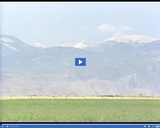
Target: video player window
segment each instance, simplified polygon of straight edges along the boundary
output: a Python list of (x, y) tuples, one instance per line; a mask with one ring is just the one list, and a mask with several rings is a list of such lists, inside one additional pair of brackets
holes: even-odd
[(156, 2), (70, 2), (0, 2), (0, 95), (0, 121), (5, 122), (156, 122), (160, 121), (160, 3)]

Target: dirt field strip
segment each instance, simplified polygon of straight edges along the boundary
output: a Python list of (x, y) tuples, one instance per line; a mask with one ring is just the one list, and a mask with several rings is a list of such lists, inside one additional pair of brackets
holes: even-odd
[(90, 96), (82, 97), (78, 96), (80, 97), (76, 96), (78, 97), (74, 96), (72, 96), (66, 97), (65, 96), (59, 97), (55, 97), (41, 96), (17, 96), (19, 97), (14, 96), (12, 97), (0, 97), (0, 100), (4, 100), (19, 99), (133, 99), (131, 100), (138, 99), (149, 99), (156, 100), (160, 100), (160, 97), (139, 97), (137, 96), (133, 97), (129, 97), (125, 96), (127, 97), (123, 96), (125, 97), (94, 97)]

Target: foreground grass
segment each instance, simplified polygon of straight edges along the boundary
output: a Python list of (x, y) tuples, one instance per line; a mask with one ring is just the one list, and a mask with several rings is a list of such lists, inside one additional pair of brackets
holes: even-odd
[(113, 99), (115, 100), (99, 99), (19, 99), (15, 100), (2, 100), (0, 101), (1, 109), (1, 121), (57, 121), (55, 122), (64, 121), (86, 121), (84, 122), (90, 121), (88, 122), (97, 121), (151, 121), (160, 121), (160, 100), (120, 100)]

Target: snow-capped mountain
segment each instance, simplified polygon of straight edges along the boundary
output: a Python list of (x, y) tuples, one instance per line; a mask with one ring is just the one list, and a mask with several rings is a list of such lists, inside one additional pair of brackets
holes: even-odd
[(34, 43), (27, 44), (34, 47), (45, 48), (49, 47), (50, 46), (45, 46), (37, 42), (32, 42)]
[(17, 54), (18, 56), (24, 54), (31, 54), (31, 53), (42, 49), (43, 45), (42, 45), (38, 43), (34, 43), (31, 45), (26, 43), (11, 35), (9, 35), (1, 34), (0, 37), (0, 47), (3, 49), (1, 49), (4, 55), (5, 53), (6, 57), (8, 55)]
[[(85, 40), (83, 40), (76, 44), (71, 44), (69, 43), (57, 45), (49, 45), (51, 46), (41, 44), (41, 43), (36, 42), (30, 43), (25, 43), (22, 41), (11, 35), (7, 35), (3, 34), (3, 36), (1, 33), (0, 38), (0, 40), (1, 44), (5, 46), (6, 47), (7, 47), (16, 51), (20, 51), (17, 49), (19, 47), (23, 47), (28, 48), (26, 47), (39, 48), (44, 49), (52, 47), (58, 47), (56, 46), (61, 47), (71, 47), (80, 49), (84, 49), (88, 47), (87, 41)], [(16, 49), (14, 46), (18, 47)]]
[(10, 51), (16, 52), (20, 52), (18, 51), (22, 48), (19, 47), (24, 47), (25, 45), (23, 42), (16, 38), (10, 35), (0, 35), (0, 42), (2, 49), (2, 50), (7, 51), (9, 50), (12, 54), (12, 52)]
[[(125, 40), (119, 40), (117, 39), (98, 44), (92, 47), (91, 46), (87, 47), (86, 41), (82, 41), (74, 45), (69, 44), (59, 45), (48, 47), (44, 46), (38, 43), (27, 44), (13, 36), (0, 35), (0, 47), (2, 48), (0, 54), (1, 60), (1, 67), (2, 75), (0, 81), (2, 81), (3, 88), (0, 94), (7, 95), (31, 95), (29, 94), (36, 95), (42, 94), (51, 95), (70, 95), (72, 92), (76, 95), (99, 95), (122, 94), (131, 94), (160, 95), (160, 78), (159, 80), (160, 72), (160, 40), (155, 40), (148, 38), (142, 39), (143, 36), (135, 36), (138, 38), (125, 38)], [(83, 57), (87, 59), (87, 66), (83, 67), (76, 67), (74, 63), (74, 59), (78, 57)], [(147, 41), (147, 40), (152, 42), (143, 43)], [(131, 41), (136, 43), (132, 44)]]
[(74, 45), (73, 46), (73, 47), (81, 49), (84, 49), (88, 47), (87, 42), (88, 41), (84, 40)]
[(140, 43), (149, 43), (157, 40), (159, 39), (157, 39), (143, 35), (125, 35), (121, 36), (117, 36), (111, 37), (99, 43), (103, 43), (112, 41), (117, 42), (121, 42), (129, 44)]

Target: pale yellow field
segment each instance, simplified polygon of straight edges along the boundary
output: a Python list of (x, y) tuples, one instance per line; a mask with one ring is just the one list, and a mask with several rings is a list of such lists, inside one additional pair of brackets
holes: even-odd
[(149, 96), (151, 97), (147, 96), (129, 96), (115, 97), (103, 97), (89, 96), (57, 96), (53, 97), (49, 96), (51, 97), (47, 96), (14, 96), (10, 97), (0, 97), (0, 100), (4, 100), (17, 99), (134, 99), (132, 100), (137, 99), (151, 99), (155, 100), (154, 99), (158, 100), (159, 99), (160, 101), (160, 97), (155, 97)]

